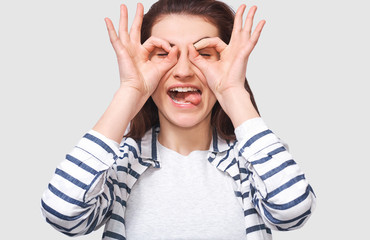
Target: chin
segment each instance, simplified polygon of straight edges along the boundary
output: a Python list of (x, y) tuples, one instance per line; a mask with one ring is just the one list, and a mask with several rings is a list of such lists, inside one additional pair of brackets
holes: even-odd
[(210, 114), (204, 117), (198, 116), (196, 116), (192, 114), (183, 114), (179, 113), (181, 114), (177, 114), (168, 118), (162, 119), (162, 122), (165, 121), (169, 122), (172, 125), (174, 125), (181, 128), (187, 129), (195, 127), (201, 125), (206, 125), (204, 126), (210, 125)]

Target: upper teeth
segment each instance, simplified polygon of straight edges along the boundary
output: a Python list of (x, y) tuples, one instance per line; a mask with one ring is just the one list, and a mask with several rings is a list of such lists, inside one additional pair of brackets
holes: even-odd
[(198, 91), (198, 89), (191, 87), (177, 87), (170, 89), (170, 91), (185, 92), (194, 91)]

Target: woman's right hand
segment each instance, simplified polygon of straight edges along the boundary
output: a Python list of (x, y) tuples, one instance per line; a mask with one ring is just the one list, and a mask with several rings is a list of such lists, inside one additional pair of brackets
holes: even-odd
[[(110, 104), (102, 116), (92, 129), (102, 134), (106, 137), (120, 143), (129, 123), (140, 110), (147, 100), (155, 90), (161, 78), (177, 61), (177, 47), (171, 47), (168, 42), (157, 38), (151, 37), (141, 45), (141, 27), (143, 19), (143, 6), (139, 2), (130, 33), (128, 31), (128, 20), (127, 7), (121, 4), (120, 13), (119, 30), (117, 34), (111, 20), (107, 17), (105, 20), (107, 26), (110, 39), (117, 56), (119, 66), (120, 80), (120, 87), (114, 96)], [(151, 61), (151, 54), (156, 53), (156, 49), (162, 49), (161, 54), (164, 50), (168, 54), (155, 61)]]
[[(121, 85), (127, 92), (131, 89), (139, 92), (141, 97), (149, 98), (156, 88), (161, 78), (170, 68), (176, 64), (177, 58), (177, 47), (171, 47), (168, 42), (158, 38), (151, 37), (142, 44), (141, 43), (141, 29), (144, 11), (143, 6), (140, 2), (137, 6), (137, 11), (129, 33), (128, 30), (128, 15), (127, 8), (123, 3), (120, 7), (120, 18), (118, 36), (112, 22), (109, 18), (105, 18), (105, 20), (111, 42), (117, 56)], [(169, 54), (159, 62), (151, 62), (150, 57), (151, 53), (157, 48), (162, 49)]]

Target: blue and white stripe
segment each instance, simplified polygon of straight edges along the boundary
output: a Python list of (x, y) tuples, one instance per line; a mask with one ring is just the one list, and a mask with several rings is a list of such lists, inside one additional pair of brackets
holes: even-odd
[[(132, 139), (123, 139), (120, 146), (97, 132), (91, 131), (85, 135), (57, 168), (54, 175), (42, 197), (41, 208), (47, 222), (58, 230), (70, 236), (87, 234), (105, 224), (103, 239), (125, 239), (125, 213), (127, 200), (133, 186), (142, 173), (149, 167), (160, 168), (160, 162), (157, 157), (156, 141), (159, 128), (155, 127), (146, 134), (140, 142)], [(214, 131), (207, 161), (220, 170), (228, 173), (235, 182), (235, 195), (239, 201), (244, 211), (246, 232), (246, 239), (253, 240), (272, 239), (271, 229), (285, 231), (301, 227), (307, 220), (311, 214), (315, 204), (315, 196), (303, 173), (293, 159), (287, 148), (272, 131), (267, 128), (262, 119), (256, 118), (247, 121), (235, 130), (237, 141), (227, 142), (220, 139)]]

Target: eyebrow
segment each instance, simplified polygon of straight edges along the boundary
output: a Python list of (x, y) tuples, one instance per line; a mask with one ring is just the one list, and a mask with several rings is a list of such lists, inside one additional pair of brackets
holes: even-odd
[[(193, 45), (204, 39), (209, 38), (211, 37), (208, 36), (204, 36), (206, 37), (203, 37), (198, 40), (194, 42), (193, 41)], [(169, 43), (171, 47), (175, 46), (175, 44), (171, 43)]]

